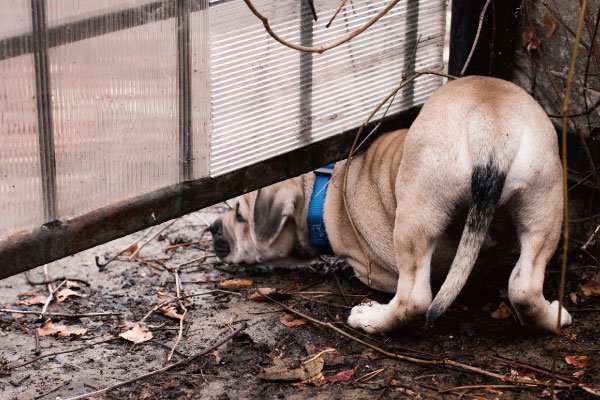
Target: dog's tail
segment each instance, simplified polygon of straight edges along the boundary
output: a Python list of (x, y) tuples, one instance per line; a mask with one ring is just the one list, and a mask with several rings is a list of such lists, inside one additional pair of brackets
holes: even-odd
[(471, 202), (469, 206), (466, 222), (455, 257), (444, 282), (429, 308), (426, 315), (427, 323), (431, 323), (443, 313), (457, 297), (465, 284), (472, 270), (478, 256), (502, 193), (507, 174), (492, 161), (486, 164), (476, 165), (472, 171), (471, 182)]

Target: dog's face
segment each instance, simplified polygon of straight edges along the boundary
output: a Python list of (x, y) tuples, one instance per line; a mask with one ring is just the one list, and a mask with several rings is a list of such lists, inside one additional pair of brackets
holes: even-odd
[(216, 254), (221, 260), (231, 263), (243, 263), (252, 264), (281, 259), (293, 256), (297, 241), (297, 204), (300, 199), (297, 186), (288, 180), (236, 198), (234, 209), (220, 216), (209, 228), (213, 238), (213, 246)]

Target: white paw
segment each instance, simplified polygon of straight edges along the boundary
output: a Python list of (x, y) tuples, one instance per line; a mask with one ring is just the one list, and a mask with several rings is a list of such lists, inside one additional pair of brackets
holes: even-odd
[(390, 330), (390, 318), (394, 318), (389, 313), (387, 305), (378, 303), (373, 301), (373, 302), (361, 304), (352, 308), (348, 321), (349, 326), (360, 329), (368, 333), (383, 332)]
[[(572, 318), (569, 312), (563, 307), (562, 309), (561, 316), (561, 327), (567, 326), (571, 324), (572, 322)], [(551, 303), (548, 306), (549, 315), (553, 315), (553, 321), (556, 322), (556, 318), (558, 315), (559, 302), (556, 300)]]

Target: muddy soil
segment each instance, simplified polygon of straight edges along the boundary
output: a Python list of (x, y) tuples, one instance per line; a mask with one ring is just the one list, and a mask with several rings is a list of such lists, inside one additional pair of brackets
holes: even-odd
[[(296, 310), (337, 327), (362, 340), (391, 352), (426, 360), (447, 358), (497, 374), (545, 381), (552, 366), (554, 337), (523, 330), (511, 314), (505, 296), (505, 279), (495, 279), (496, 284), (479, 287), (462, 298), (432, 327), (415, 326), (392, 336), (366, 335), (351, 330), (344, 323), (351, 306), (367, 298), (385, 301), (390, 298), (369, 289), (356, 280), (345, 263), (332, 257), (306, 265), (284, 268), (229, 266), (210, 258), (210, 242), (200, 240), (203, 229), (223, 208), (217, 206), (181, 218), (169, 227), (166, 223), (145, 236), (149, 238), (166, 226), (165, 230), (146, 245), (132, 261), (125, 254), (99, 270), (94, 257), (102, 263), (144, 236), (148, 231), (140, 232), (49, 265), (47, 278), (41, 268), (0, 281), (0, 308), (41, 311), (43, 304), (24, 305), (17, 302), (48, 294), (44, 279), (54, 280), (55, 288), (67, 277), (80, 286), (71, 289), (78, 294), (50, 303), (47, 313), (86, 313), (113, 312), (117, 315), (70, 318), (52, 315), (51, 323), (86, 329), (85, 334), (62, 337), (54, 335), (40, 336), (36, 352), (36, 331), (44, 321), (37, 315), (15, 315), (10, 312), (0, 312), (0, 399), (65, 399), (114, 385), (182, 360), (209, 347), (245, 323), (243, 332), (208, 354), (182, 366), (115, 389), (94, 398), (121, 399), (343, 399), (451, 398), (516, 399), (552, 398), (544, 387), (515, 387), (478, 372), (390, 359), (325, 327), (303, 321), (269, 301), (256, 301), (248, 299), (257, 288), (276, 288), (285, 294), (280, 301)], [(600, 296), (584, 300), (576, 291), (597, 269), (597, 264), (574, 252), (567, 285), (566, 306), (574, 317), (574, 324), (561, 335), (556, 356), (558, 372), (567, 380), (600, 387)], [(137, 344), (118, 337), (127, 321), (140, 321), (150, 310), (176, 292), (175, 275), (167, 269), (180, 264), (182, 294), (203, 294), (188, 298), (181, 340), (171, 361), (166, 360), (179, 334), (179, 321), (154, 311), (145, 321), (153, 339)], [(333, 348), (320, 356), (325, 361), (321, 372), (307, 381), (271, 381), (258, 378), (262, 368), (278, 365), (289, 372), (305, 365), (308, 355)], [(545, 294), (549, 299), (557, 298), (559, 260), (554, 260), (547, 270)], [(594, 397), (580, 388), (558, 390), (557, 399), (585, 399)], [(218, 282), (236, 278), (248, 278), (250, 286), (219, 289)], [(81, 349), (18, 366), (40, 355), (80, 348)], [(176, 302), (173, 311), (183, 313)], [(579, 366), (567, 364), (567, 358)]]

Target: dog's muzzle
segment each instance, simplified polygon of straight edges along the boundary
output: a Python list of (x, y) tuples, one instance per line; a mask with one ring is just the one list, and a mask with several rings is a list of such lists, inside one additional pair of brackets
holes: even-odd
[(208, 229), (212, 235), (213, 239), (213, 247), (217, 256), (222, 259), (229, 255), (230, 251), (230, 247), (228, 241), (224, 238), (223, 227), (221, 219), (219, 218), (210, 225)]

